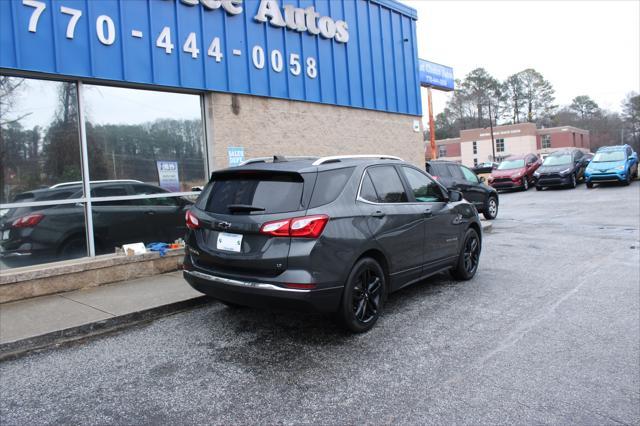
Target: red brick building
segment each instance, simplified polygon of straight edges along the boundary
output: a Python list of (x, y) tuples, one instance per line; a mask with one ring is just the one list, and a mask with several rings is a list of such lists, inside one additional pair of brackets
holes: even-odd
[[(489, 128), (466, 129), (460, 132), (460, 137), (440, 140), (436, 141), (437, 151), (437, 158), (460, 162), (471, 167), (479, 163), (490, 161), (499, 161), (511, 155), (535, 153), (543, 157), (554, 151), (562, 148), (573, 147), (578, 148), (586, 152), (590, 152), (590, 140), (589, 131), (570, 126), (537, 129), (534, 123), (522, 123), (522, 124), (498, 126), (494, 127), (494, 147), (492, 151), (491, 140), (491, 133)], [(431, 158), (430, 150), (427, 143), (426, 158)], [(493, 154), (495, 149), (495, 158)]]

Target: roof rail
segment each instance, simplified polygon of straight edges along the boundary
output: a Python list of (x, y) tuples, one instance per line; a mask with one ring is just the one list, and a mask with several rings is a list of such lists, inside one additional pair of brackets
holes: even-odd
[(316, 166), (332, 162), (336, 162), (344, 160), (353, 159), (379, 159), (398, 160), (403, 161), (402, 159), (396, 156), (386, 155), (343, 155), (339, 156), (329, 156), (320, 158), (315, 161), (312, 165)]
[(283, 156), (276, 155), (268, 157), (258, 157), (249, 159), (244, 161), (239, 164), (240, 167), (245, 165), (258, 163), (277, 162), (283, 162), (291, 160), (303, 160), (305, 159), (310, 160), (314, 160), (318, 158), (313, 156)]
[[(100, 183), (144, 183), (140, 180), (126, 179), (117, 179), (115, 180), (94, 180), (90, 181), (91, 184)], [(82, 181), (73, 181), (69, 182), (65, 182), (56, 184), (49, 187), (51, 189), (55, 189), (68, 186), (72, 186), (82, 184)]]

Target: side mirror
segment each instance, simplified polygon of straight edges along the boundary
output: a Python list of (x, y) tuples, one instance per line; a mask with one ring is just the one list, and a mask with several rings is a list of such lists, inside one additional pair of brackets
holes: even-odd
[(484, 183), (486, 181), (484, 176), (480, 176), (479, 178), (480, 182)]
[(461, 192), (456, 190), (449, 190), (449, 201), (452, 202), (458, 202), (462, 200), (463, 198), (463, 196)]

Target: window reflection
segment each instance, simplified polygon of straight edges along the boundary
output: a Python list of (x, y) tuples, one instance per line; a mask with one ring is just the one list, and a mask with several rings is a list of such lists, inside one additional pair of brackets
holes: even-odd
[(33, 190), (45, 188), (58, 183), (81, 180), (80, 151), (78, 125), (77, 94), (75, 84), (5, 76), (0, 76), (0, 171), (1, 175), (0, 190), (0, 203), (7, 203), (17, 200), (24, 200), (47, 196), (47, 194), (36, 195), (28, 192)]
[(91, 180), (111, 180), (130, 179), (157, 185), (173, 192), (190, 191), (193, 186), (202, 185), (205, 180), (205, 157), (204, 153), (200, 97), (195, 95), (180, 94), (90, 85), (84, 85), (87, 140)]

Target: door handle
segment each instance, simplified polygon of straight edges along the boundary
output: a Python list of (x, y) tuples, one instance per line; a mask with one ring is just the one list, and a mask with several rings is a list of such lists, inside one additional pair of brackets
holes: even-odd
[(432, 216), (432, 212), (431, 208), (426, 208), (423, 213), (425, 217), (430, 217)]
[(371, 214), (372, 217), (379, 218), (383, 218), (385, 215), (386, 214), (381, 211), (376, 211), (375, 213)]

